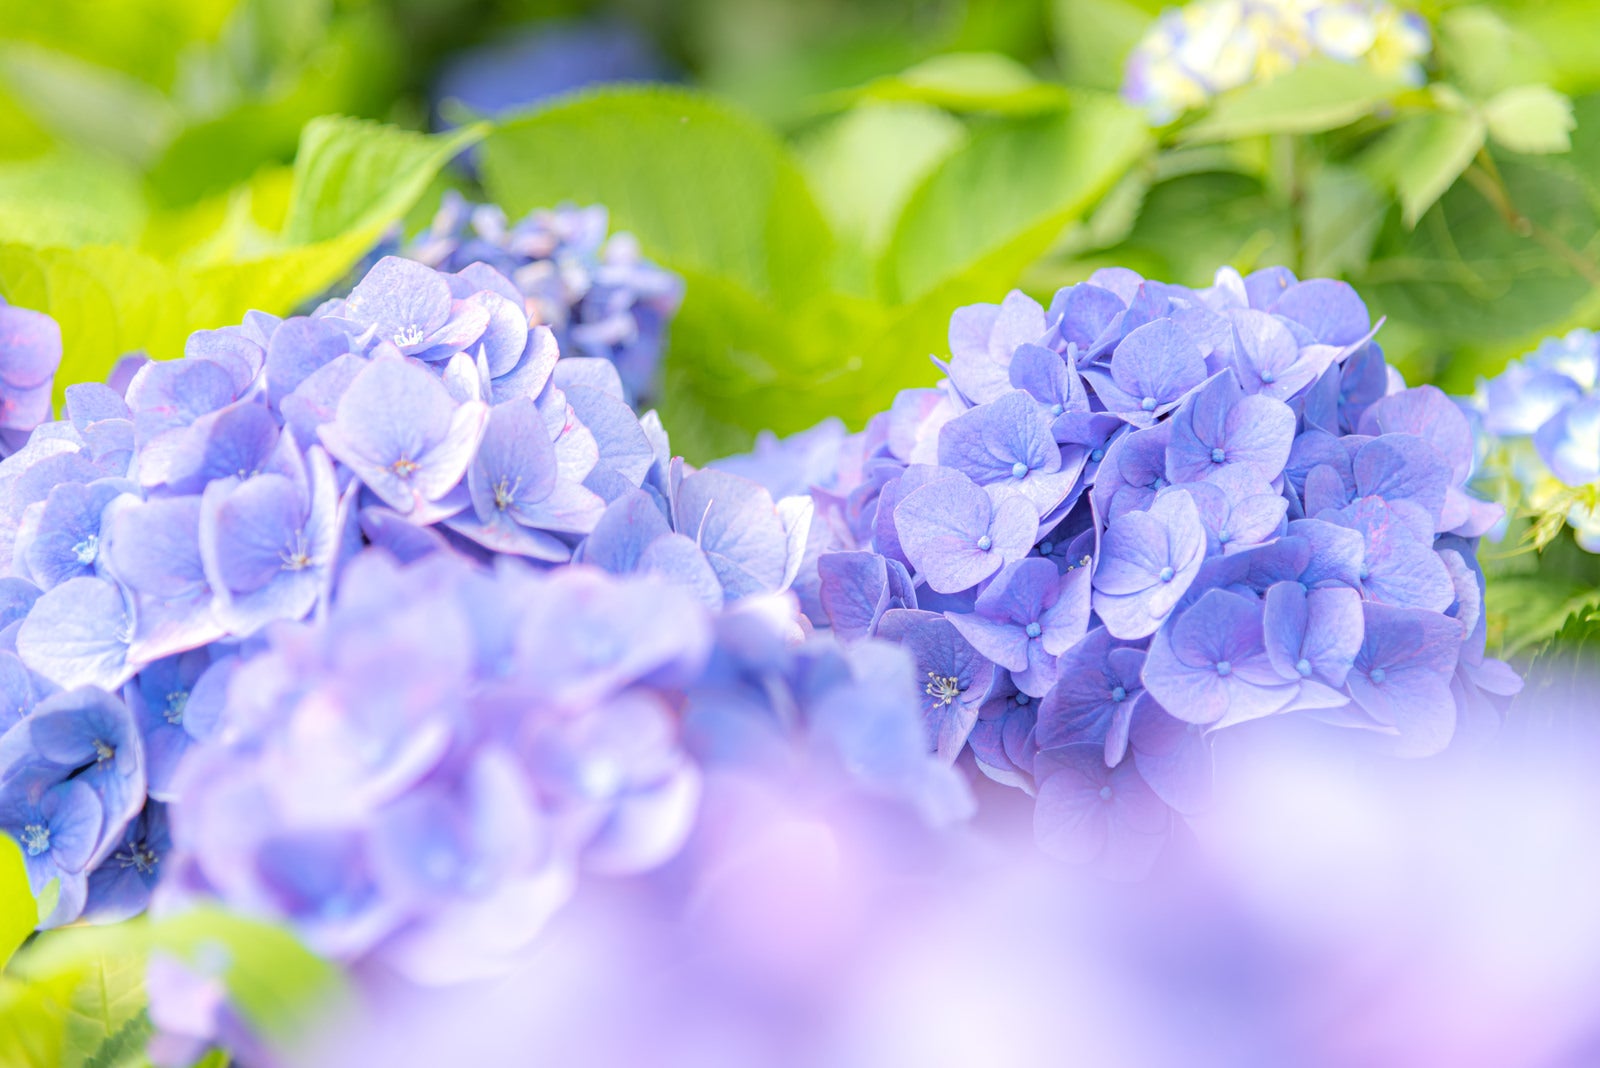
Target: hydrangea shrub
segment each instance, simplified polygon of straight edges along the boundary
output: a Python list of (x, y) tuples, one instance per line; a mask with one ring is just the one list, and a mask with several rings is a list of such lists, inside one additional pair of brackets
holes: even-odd
[(1204, 806), (1216, 733), (1265, 716), (1298, 715), (1375, 733), (1395, 754), (1430, 755), (1495, 713), (1495, 700), (1520, 686), (1507, 665), (1487, 658), (1477, 539), (1500, 519), (1501, 509), (1469, 494), (1474, 434), (1463, 412), (1434, 386), (1408, 387), (1385, 361), (1365, 306), (1348, 284), (1269, 269), (1244, 277), (1224, 268), (1211, 288), (1195, 291), (1110, 268), (1058, 293), (1047, 308), (1022, 294), (958, 310), (951, 319), (948, 377), (934, 388), (906, 390), (859, 435), (830, 424), (783, 443), (770, 438), (727, 467), (786, 489), (811, 478), (817, 514), (798, 587), (811, 620), (847, 639), (874, 636), (902, 643), (917, 661), (928, 747), (952, 763), (965, 752), (987, 776), (1035, 793), (1040, 841), (1057, 852), (1119, 870), (1140, 870), (1153, 860), (1177, 819)]

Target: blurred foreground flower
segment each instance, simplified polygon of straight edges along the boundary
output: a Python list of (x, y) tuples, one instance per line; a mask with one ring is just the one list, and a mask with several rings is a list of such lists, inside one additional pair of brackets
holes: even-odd
[(811, 621), (848, 640), (871, 635), (902, 643), (916, 659), (929, 746), (948, 762), (967, 752), (987, 776), (1036, 794), (1039, 841), (1053, 852), (1129, 875), (1147, 869), (1177, 825), (1174, 815), (1203, 811), (1211, 779), (1211, 740), (1217, 732), (1263, 717), (1295, 714), (1371, 732), (1397, 755), (1429, 755), (1496, 716), (1495, 701), (1521, 685), (1507, 665), (1488, 659), (1476, 541), (1502, 514), (1464, 491), (1473, 463), (1473, 434), (1465, 415), (1434, 386), (1407, 388), (1385, 361), (1364, 305), (1348, 284), (1297, 278), (1278, 267), (1244, 277), (1224, 268), (1213, 287), (1198, 292), (1110, 268), (1058, 293), (1047, 310), (1020, 292), (951, 317), (949, 378), (935, 388), (906, 390), (858, 436), (830, 424), (729, 462), (730, 469), (790, 490), (809, 476), (818, 514), (796, 586)]
[(1227, 90), (1270, 80), (1315, 56), (1368, 65), (1376, 72), (1417, 86), (1424, 78), (1421, 64), (1432, 48), (1427, 24), (1416, 14), (1403, 12), (1385, 0), (1195, 0), (1184, 7), (1165, 11), (1129, 56), (1123, 89), (1123, 98), (1147, 111), (1155, 123), (1166, 123)]

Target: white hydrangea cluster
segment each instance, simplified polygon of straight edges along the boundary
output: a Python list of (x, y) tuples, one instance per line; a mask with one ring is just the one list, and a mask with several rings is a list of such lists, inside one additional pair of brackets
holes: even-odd
[(1422, 62), (1431, 50), (1431, 37), (1425, 20), (1382, 0), (1201, 0), (1184, 7), (1165, 11), (1130, 55), (1123, 87), (1124, 98), (1147, 111), (1154, 122), (1166, 122), (1201, 105), (1220, 92), (1248, 84), (1269, 80), (1318, 55), (1367, 66), (1418, 85), (1423, 79)]

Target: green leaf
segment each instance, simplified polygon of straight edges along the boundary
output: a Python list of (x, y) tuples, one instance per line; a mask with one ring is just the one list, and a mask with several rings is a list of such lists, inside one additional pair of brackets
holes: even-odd
[(285, 315), (342, 277), (426, 187), (439, 168), (482, 131), (473, 129), (435, 138), (357, 120), (329, 119), (308, 126), (289, 199), (290, 228), (298, 237), (275, 240), (270, 248), (247, 247), (242, 258), (223, 256), (213, 247), (202, 256), (157, 257), (119, 245), (92, 245), (75, 248), (40, 248), (19, 244), (0, 244), (0, 295), (14, 303), (48, 312), (61, 324), (65, 355), (57, 380), (58, 390), (73, 382), (101, 379), (120, 355), (139, 349), (161, 359), (179, 354), (189, 333), (236, 323), (252, 308)]
[(338, 969), (309, 952), (289, 931), (210, 908), (199, 908), (156, 920), (143, 919), (104, 927), (73, 927), (55, 931), (37, 940), (12, 963), (11, 974), (32, 984), (51, 985), (70, 980), (74, 991), (70, 1001), (72, 1011), (88, 1019), (86, 1034), (98, 1034), (101, 1042), (133, 1017), (142, 1003), (137, 985), (150, 953), (169, 953), (200, 967), (217, 961), (231, 1000), (251, 1025), (270, 1038), (290, 1038), (312, 1019), (336, 1006), (344, 988)]
[(1438, 21), (1438, 54), (1451, 80), (1481, 99), (1486, 99), (1509, 87), (1547, 81), (1551, 72), (1545, 53), (1538, 43), (1509, 24), (1501, 14), (1484, 5), (1453, 8), (1442, 13)]
[(484, 135), (487, 125), (474, 125), (432, 138), (361, 120), (330, 117), (313, 120), (303, 131), (295, 165), (295, 179), (284, 236), (289, 244), (304, 245), (333, 239), (353, 230), (384, 225), (403, 214), (445, 164)]
[(87, 151), (108, 152), (141, 167), (154, 158), (176, 133), (181, 120), (174, 106), (161, 94), (135, 77), (52, 50), (21, 42), (0, 43), (0, 85), (9, 90), (35, 121), (62, 139)]
[(1405, 89), (1404, 84), (1365, 65), (1315, 59), (1277, 77), (1222, 94), (1204, 117), (1181, 132), (1180, 139), (1188, 143), (1218, 141), (1275, 133), (1310, 133), (1340, 128), (1371, 114), (1378, 105), (1388, 102)]
[(1138, 113), (1112, 98), (1087, 97), (1067, 113), (996, 122), (977, 131), (966, 146), (947, 160), (911, 195), (881, 265), (885, 293), (902, 302), (930, 302), (911, 314), (928, 314), (930, 306), (943, 306), (945, 320), (955, 307), (977, 300), (998, 299), (1028, 265), (1045, 252), (1068, 225), (1088, 212), (1153, 144), (1146, 125)]
[(1153, 25), (1159, 12), (1170, 5), (1166, 0), (1055, 0), (1053, 8), (1053, 34), (1055, 49), (1069, 80), (1076, 85), (1113, 90), (1121, 85), (1128, 56), (1136, 44)]
[(917, 184), (967, 138), (964, 125), (944, 112), (928, 105), (869, 103), (840, 115), (800, 142), (797, 148), (812, 186), (840, 242), (842, 263), (835, 266), (836, 281), (854, 292), (871, 293), (873, 284), (872, 266), (887, 243), (905, 201)]
[(862, 100), (922, 104), (958, 112), (991, 112), (1005, 114), (1028, 114), (1065, 107), (1070, 100), (1065, 88), (1040, 81), (1024, 66), (1007, 56), (994, 53), (953, 53), (935, 56), (895, 76), (877, 79), (865, 86), (829, 97), (832, 106), (847, 106)]
[(67, 246), (80, 244), (130, 242), (136, 240), (144, 223), (145, 207), (137, 175), (114, 161), (73, 153), (57, 153), (21, 162), (0, 165), (0, 232), (7, 240), (34, 245)]
[(484, 182), (490, 197), (514, 217), (564, 201), (607, 205), (615, 228), (634, 232), (645, 252), (675, 270), (726, 278), (756, 294), (796, 301), (823, 288), (832, 244), (829, 229), (792, 154), (772, 133), (748, 117), (702, 95), (676, 89), (628, 88), (586, 93), (502, 125), (489, 136), (483, 148)]
[(1358, 272), (1366, 267), (1387, 206), (1382, 193), (1366, 176), (1351, 168), (1328, 165), (1315, 172), (1307, 182), (1302, 209), (1303, 230), (1302, 273), (1310, 277), (1341, 277)]
[(83, 1068), (141, 1068), (148, 1063), (145, 1057), (145, 1048), (154, 1030), (148, 1016), (144, 1012), (140, 1012), (120, 1027), (114, 1034), (107, 1038), (89, 1058), (84, 1061)]
[(1575, 126), (1572, 101), (1562, 94), (1543, 85), (1526, 85), (1505, 89), (1483, 106), (1489, 133), (1497, 142), (1514, 151), (1531, 154), (1546, 154), (1566, 152), (1571, 148), (1571, 133)]
[(38, 909), (31, 888), (21, 850), (17, 843), (7, 835), (0, 834), (0, 970), (37, 927)]
[(1562, 324), (1595, 289), (1584, 257), (1591, 257), (1600, 225), (1594, 202), (1584, 184), (1557, 162), (1531, 158), (1497, 160), (1508, 201), (1526, 222), (1511, 220), (1472, 183), (1458, 182), (1411, 231), (1394, 218), (1381, 234), (1373, 262), (1356, 282), (1373, 311), (1419, 327), (1440, 358), (1441, 386), (1459, 392), (1468, 392), (1477, 373), (1492, 373), (1499, 368), (1454, 358), (1460, 348), (1531, 337)]
[(1450, 188), (1470, 164), (1484, 144), (1487, 130), (1484, 120), (1476, 113), (1439, 111), (1416, 115), (1397, 125), (1374, 149), (1367, 161), (1371, 172), (1389, 181), (1397, 190), (1407, 226), (1413, 226)]

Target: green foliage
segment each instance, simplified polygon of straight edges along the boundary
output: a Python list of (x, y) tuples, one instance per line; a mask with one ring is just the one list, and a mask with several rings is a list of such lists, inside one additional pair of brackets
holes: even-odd
[[(209, 909), (200, 909), (157, 920), (141, 919), (106, 927), (74, 927), (46, 933), (17, 956), (0, 980), (0, 1064), (22, 1068), (116, 1068), (143, 1065), (142, 1046), (149, 1033), (142, 979), (151, 954), (168, 954), (200, 967), (218, 965), (232, 1003), (255, 1030), (269, 1040), (286, 1040), (302, 1033), (311, 1020), (337, 1007), (343, 996), (338, 971), (309, 952), (284, 930)], [(226, 1064), (218, 1056), (207, 1063)]]
[(1490, 135), (1503, 146), (1513, 151), (1534, 154), (1566, 153), (1571, 147), (1571, 132), (1575, 124), (1572, 102), (1546, 85), (1524, 85), (1505, 89), (1486, 103), (1484, 113)]
[(1253, 84), (1221, 95), (1205, 116), (1181, 132), (1181, 139), (1190, 142), (1222, 141), (1267, 134), (1322, 132), (1345, 126), (1371, 114), (1375, 109), (1396, 97), (1405, 86), (1361, 64), (1342, 63), (1331, 60), (1312, 60), (1266, 83)]
[(565, 200), (608, 205), (616, 227), (635, 232), (647, 253), (686, 276), (688, 296), (672, 334), (662, 408), (677, 449), (696, 459), (744, 448), (756, 429), (798, 430), (830, 414), (858, 423), (887, 405), (896, 389), (929, 381), (935, 373), (924, 357), (942, 349), (950, 311), (960, 304), (1001, 297), (1068, 225), (1084, 217), (1150, 145), (1141, 120), (1115, 101), (1091, 97), (1040, 115), (994, 116), (965, 129), (928, 104), (869, 104), (817, 130), (798, 156), (756, 122), (706, 98), (678, 90), (628, 89), (585, 94), (504, 124), (484, 144), (484, 179), (489, 195), (513, 214)]
[(27, 875), (21, 849), (8, 835), (0, 835), (0, 969), (34, 930), (38, 922), (38, 910)]
[(992, 53), (951, 53), (934, 57), (893, 76), (879, 78), (858, 89), (835, 95), (831, 101), (843, 105), (864, 101), (925, 104), (958, 112), (989, 112), (1005, 114), (1028, 114), (1065, 107), (1070, 99), (1064, 87), (1040, 81), (1025, 67), (1008, 57)]
[(1173, 5), (1163, 0), (1053, 0), (1052, 32), (1057, 55), (1068, 80), (1074, 84), (1109, 90), (1120, 86), (1128, 54), (1162, 10)]
[[(38, 244), (0, 242), (0, 293), (12, 302), (48, 312), (60, 322), (66, 353), (58, 384), (102, 378), (121, 354), (140, 349), (160, 358), (178, 354), (189, 332), (236, 322), (251, 308), (285, 314), (338, 280), (411, 205), (447, 161), (482, 134), (480, 127), (432, 138), (359, 120), (328, 118), (308, 125), (287, 200), (287, 221), (280, 228), (270, 182), (243, 188), (227, 203), (195, 209), (207, 219), (192, 243), (140, 249), (127, 244), (71, 244), (75, 224), (61, 224)], [(27, 210), (25, 198), (0, 202), (0, 213)], [(163, 230), (175, 221), (158, 215)]]

